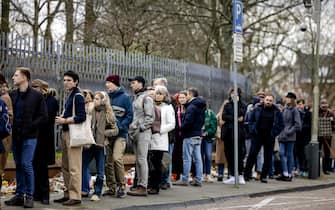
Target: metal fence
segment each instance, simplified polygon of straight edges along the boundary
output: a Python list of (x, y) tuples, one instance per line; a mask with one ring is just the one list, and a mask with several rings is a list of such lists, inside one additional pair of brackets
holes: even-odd
[[(149, 55), (144, 55), (140, 53), (128, 53), (126, 54), (122, 51), (83, 45), (78, 43), (67, 43), (59, 41), (49, 41), (42, 38), (38, 38), (37, 46), (33, 45), (33, 37), (21, 36), (12, 34), (0, 34), (0, 59), (1, 71), (9, 81), (17, 66), (22, 66), (29, 67), (32, 71), (32, 79), (38, 78), (47, 81), (50, 87), (55, 87), (58, 91), (60, 104), (63, 104), (64, 98), (64, 92), (62, 78), (63, 72), (70, 70), (76, 71), (80, 77), (80, 87), (94, 91), (105, 89), (104, 82), (105, 77), (112, 73), (119, 74), (122, 79), (122, 83), (126, 88), (129, 93), (130, 91), (127, 79), (134, 76), (139, 75), (143, 76), (149, 84), (155, 77), (166, 77), (168, 81), (168, 88), (171, 94), (190, 87), (195, 87), (199, 90), (199, 94), (210, 103), (211, 107), (214, 111), (218, 111), (223, 101), (227, 97), (229, 89), (232, 85), (233, 76), (229, 71), (218, 69), (208, 66)], [(247, 96), (251, 94), (251, 82), (238, 73), (237, 78), (238, 84)], [(56, 148), (60, 149), (59, 134), (60, 136), (59, 128), (56, 128)]]
[[(192, 86), (198, 88), (200, 94), (210, 103), (213, 110), (218, 111), (222, 102), (227, 96), (229, 88), (232, 86), (232, 74), (228, 71), (203, 65), (149, 55), (144, 55), (140, 53), (125, 53), (122, 51), (91, 46), (86, 46), (80, 43), (67, 43), (59, 41), (49, 41), (38, 37), (37, 46), (33, 46), (33, 37), (21, 36), (12, 33), (10, 34), (0, 34), (0, 58), (1, 70), (8, 80), (13, 75), (16, 66), (25, 66), (32, 69), (32, 77), (42, 79), (49, 82), (50, 87), (56, 87), (61, 93), (63, 89), (62, 80), (62, 75), (65, 70), (75, 70), (80, 76), (80, 87), (94, 90), (104, 90), (104, 80), (107, 75), (113, 73), (119, 74), (122, 78), (122, 82), (129, 92), (127, 78), (137, 75), (141, 75), (149, 82), (156, 77), (166, 77), (168, 81), (168, 89), (172, 94), (176, 92)], [(238, 75), (238, 84), (247, 95), (251, 95), (251, 84), (243, 75)]]

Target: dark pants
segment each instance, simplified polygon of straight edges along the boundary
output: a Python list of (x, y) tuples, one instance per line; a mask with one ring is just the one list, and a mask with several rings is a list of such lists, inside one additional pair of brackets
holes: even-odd
[(245, 171), (245, 176), (250, 177), (251, 177), (252, 168), (256, 161), (257, 157), (257, 156), (262, 146), (263, 146), (264, 150), (264, 163), (262, 168), (261, 177), (262, 178), (266, 178), (269, 173), (272, 159), (274, 143), (274, 139), (271, 137), (270, 133), (260, 133), (256, 138), (252, 140), (252, 143), (250, 152), (247, 161)]
[(320, 137), (318, 138), (319, 144), (319, 148), (320, 152), (323, 146), (323, 149), (324, 157), (322, 159), (322, 166), (323, 172), (330, 171), (331, 171), (331, 163), (332, 161), (330, 157), (330, 150), (326, 143), (327, 142), (330, 147), (331, 145), (331, 141), (332, 137)]
[(300, 171), (305, 172), (307, 172), (308, 168), (307, 167), (307, 163), (305, 153), (305, 147), (308, 143), (297, 142), (295, 145), (296, 152), (296, 156), (299, 163), (299, 167)]
[(180, 176), (183, 172), (183, 140), (180, 136), (180, 138), (176, 138), (176, 141), (174, 145), (174, 148), (172, 156), (172, 173), (176, 174), (176, 180), (179, 180)]
[[(234, 176), (234, 139), (233, 132), (232, 128), (228, 134), (227, 132), (227, 137), (224, 141), (224, 145), (225, 153), (228, 164), (228, 172), (231, 173), (230, 175)], [(241, 175), (242, 175), (243, 171), (243, 160), (245, 156), (245, 139), (241, 136), (243, 135), (239, 135), (238, 142), (238, 174)]]
[(154, 150), (150, 150), (148, 155), (149, 161), (148, 159), (149, 167), (149, 174), (148, 187), (156, 190), (159, 191), (160, 187), (161, 180), (162, 176), (162, 163), (163, 151)]
[[(48, 166), (48, 162), (47, 158), (38, 158), (34, 158), (33, 162), (33, 166), (35, 179), (35, 185), (34, 198), (38, 200), (49, 200), (49, 185)], [(36, 153), (35, 156), (36, 157)]]

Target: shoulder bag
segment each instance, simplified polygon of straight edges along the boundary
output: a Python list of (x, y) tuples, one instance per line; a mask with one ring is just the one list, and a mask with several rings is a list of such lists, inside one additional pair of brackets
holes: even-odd
[[(92, 117), (90, 115), (86, 114), (86, 119), (85, 121), (81, 123), (77, 123), (69, 124), (70, 143), (70, 147), (79, 147), (84, 145), (88, 145), (95, 144), (95, 141), (92, 133), (91, 126), (91, 119)], [(80, 93), (76, 93), (73, 99), (73, 105), (72, 112), (73, 118), (75, 115), (75, 99), (76, 95), (81, 95)]]

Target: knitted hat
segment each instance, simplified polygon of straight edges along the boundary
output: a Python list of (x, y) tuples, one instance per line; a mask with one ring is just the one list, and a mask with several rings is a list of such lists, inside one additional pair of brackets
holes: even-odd
[(107, 81), (111, 82), (117, 86), (120, 86), (120, 76), (116, 74), (111, 74), (113, 75), (109, 75), (106, 79), (106, 81)]

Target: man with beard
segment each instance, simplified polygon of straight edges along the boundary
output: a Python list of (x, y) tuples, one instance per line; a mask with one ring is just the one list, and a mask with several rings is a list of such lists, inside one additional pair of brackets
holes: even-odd
[(267, 94), (264, 100), (264, 104), (255, 108), (250, 117), (249, 126), (250, 135), (252, 135), (254, 139), (252, 142), (250, 153), (248, 157), (244, 173), (245, 178), (246, 182), (250, 180), (252, 167), (255, 163), (258, 153), (263, 145), (264, 151), (264, 162), (261, 174), (260, 181), (263, 183), (267, 183), (267, 176), (269, 172), (270, 167), (270, 163), (272, 159), (273, 149), (276, 135), (277, 137), (284, 127), (283, 121), (283, 117), (279, 109), (273, 104), (274, 98), (271, 94)]
[(328, 104), (326, 99), (322, 99), (320, 102), (319, 117), (319, 131), (318, 135), (319, 147), (320, 151), (323, 147), (324, 156), (322, 159), (322, 165), (323, 173), (327, 175), (330, 174), (331, 168), (331, 164), (330, 151), (331, 141), (333, 133), (334, 127), (334, 115), (329, 109)]

